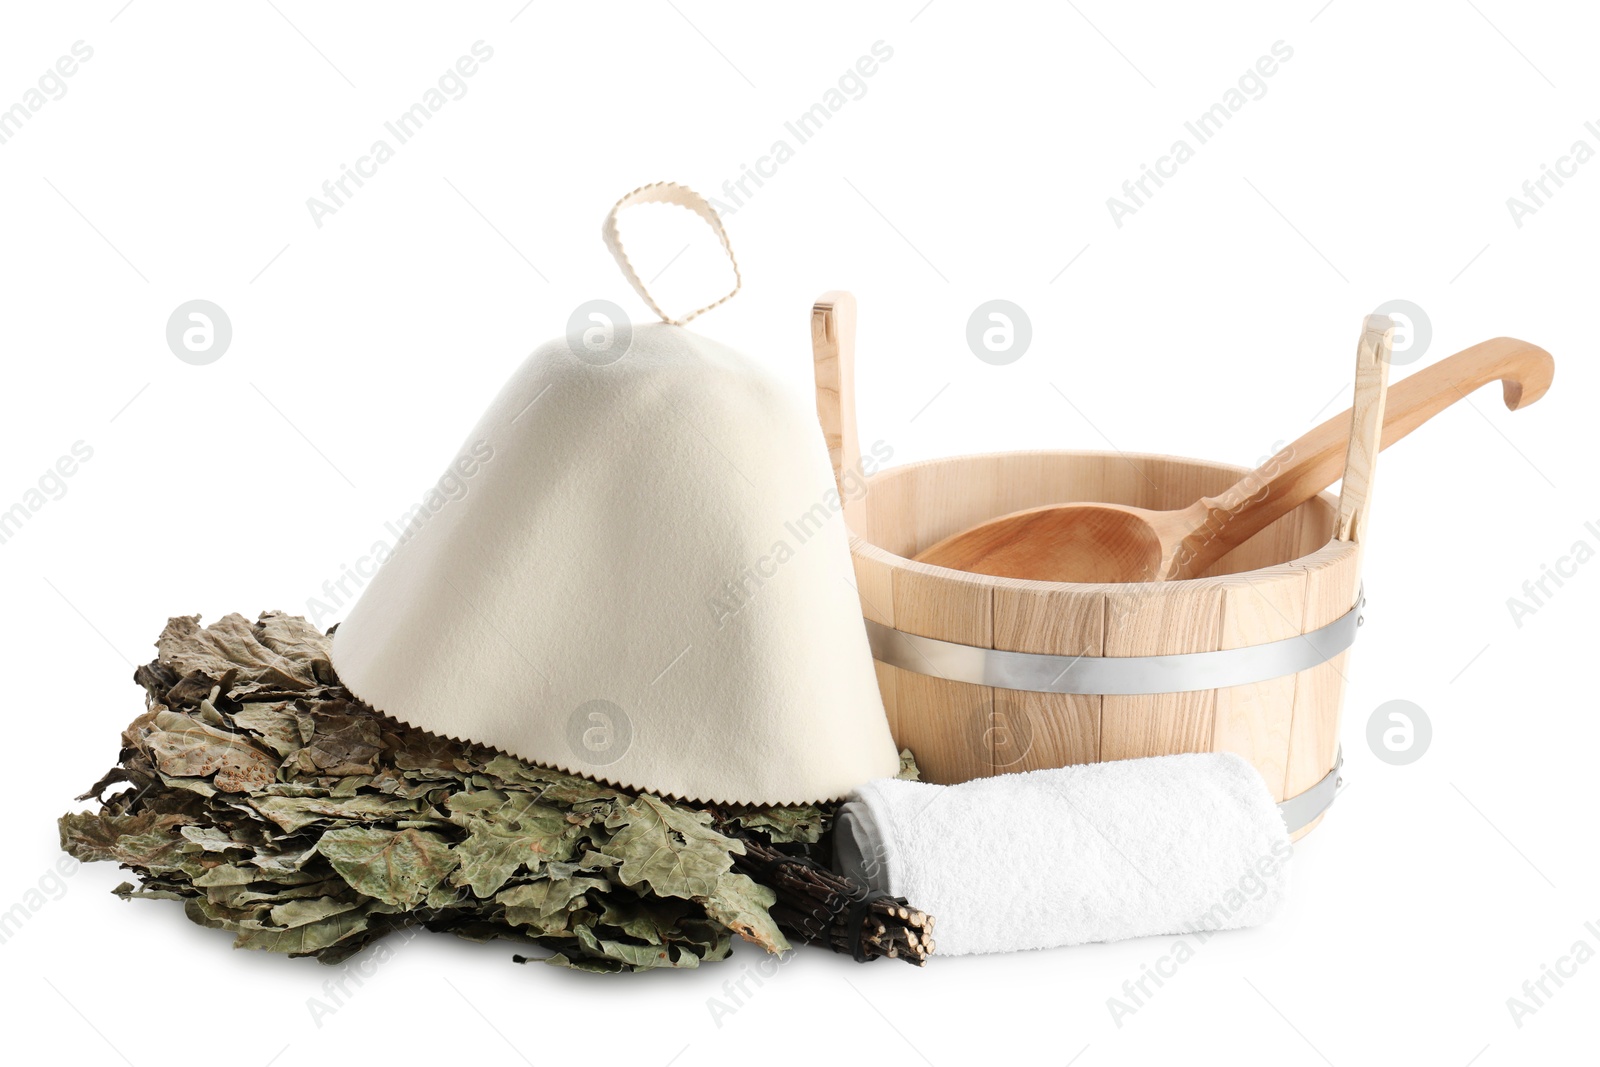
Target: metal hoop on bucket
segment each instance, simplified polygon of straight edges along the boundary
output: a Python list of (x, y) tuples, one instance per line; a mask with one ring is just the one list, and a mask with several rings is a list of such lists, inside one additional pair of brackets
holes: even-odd
[(1209, 690), (1256, 683), (1298, 673), (1332, 659), (1353, 645), (1365, 601), (1363, 589), (1351, 610), (1332, 622), (1308, 633), (1272, 642), (1219, 651), (1132, 657), (1069, 656), (1028, 653), (980, 647), (910, 634), (869, 619), (864, 620), (875, 660), (911, 672), (981, 686), (1033, 692), (1090, 695), (1148, 695)]

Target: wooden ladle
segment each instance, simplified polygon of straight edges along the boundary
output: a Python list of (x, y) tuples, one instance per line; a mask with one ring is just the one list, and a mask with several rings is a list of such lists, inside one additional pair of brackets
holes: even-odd
[[(1315, 496), (1340, 476), (1352, 426), (1352, 411), (1347, 410), (1312, 429), (1220, 495), (1201, 498), (1184, 509), (1160, 511), (1109, 503), (1050, 504), (1001, 516), (944, 539), (914, 557), (919, 562), (988, 575), (1057, 582), (1124, 582), (1171, 580), (1198, 576), (1226, 553)], [(1549, 352), (1523, 341), (1503, 336), (1474, 345), (1409, 376), (1388, 389), (1381, 444), (1385, 449), (1443, 410), (1490, 381), (1502, 380), (1505, 405), (1513, 411), (1539, 400), (1551, 385), (1555, 366)]]

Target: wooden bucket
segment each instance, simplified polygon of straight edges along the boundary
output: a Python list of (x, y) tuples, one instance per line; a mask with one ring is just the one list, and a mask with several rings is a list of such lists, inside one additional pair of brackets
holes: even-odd
[[(840, 485), (862, 610), (873, 642), (880, 688), (895, 742), (913, 751), (925, 779), (946, 784), (1008, 772), (1184, 752), (1234, 751), (1257, 767), (1299, 837), (1315, 826), (1338, 788), (1339, 723), (1349, 642), (1359, 621), (1359, 546), (1331, 539), (1338, 515), (1338, 499), (1325, 492), (1262, 531), (1195, 579), (1155, 583), (1091, 584), (1043, 582), (987, 576), (922, 564), (910, 558), (941, 539), (998, 515), (1053, 502), (1104, 501), (1154, 509), (1177, 508), (1230, 487), (1246, 470), (1232, 465), (1165, 456), (1108, 452), (1037, 451), (949, 457), (861, 474), (850, 374), (853, 303), (846, 294), (827, 294), (813, 313), (819, 412)], [(1230, 661), (1252, 681), (1209, 688), (1148, 692), (1065, 692), (1015, 688), (1006, 653), (1042, 678), (1058, 663), (1067, 675), (1140, 663), (1164, 678), (1226, 677)], [(1245, 650), (1230, 657), (1192, 657), (1226, 650)]]

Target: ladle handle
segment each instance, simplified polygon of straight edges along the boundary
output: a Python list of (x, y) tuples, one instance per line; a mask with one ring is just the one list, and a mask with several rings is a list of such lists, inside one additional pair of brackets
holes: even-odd
[[(1226, 553), (1317, 494), (1339, 477), (1341, 461), (1347, 449), (1353, 412), (1348, 409), (1313, 428), (1219, 496), (1201, 500), (1194, 506), (1207, 515), (1221, 511), (1225, 519), (1224, 533), (1184, 546), (1181, 578), (1198, 574)], [(1513, 411), (1538, 401), (1551, 386), (1555, 364), (1548, 351), (1516, 338), (1499, 337), (1471, 346), (1413, 374), (1388, 388), (1381, 447), (1387, 448), (1460, 399), (1492, 381), (1502, 381), (1504, 402)]]

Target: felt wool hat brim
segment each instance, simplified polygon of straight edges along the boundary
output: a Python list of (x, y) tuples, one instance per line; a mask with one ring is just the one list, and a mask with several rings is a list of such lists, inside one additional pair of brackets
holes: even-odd
[(360, 699), (407, 724), (623, 787), (705, 802), (784, 804), (838, 799), (871, 778), (894, 775), (898, 769), (857, 599), (838, 493), (816, 417), (744, 356), (678, 326), (635, 325), (625, 356), (604, 366), (581, 358), (564, 338), (531, 355), (487, 410), (437, 489), (335, 633), (331, 657), (342, 680)]

